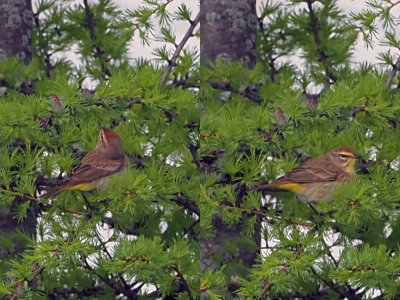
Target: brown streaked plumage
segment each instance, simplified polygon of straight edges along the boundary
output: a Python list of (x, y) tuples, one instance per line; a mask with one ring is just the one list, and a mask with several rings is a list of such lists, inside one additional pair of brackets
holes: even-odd
[(309, 159), (301, 165), (293, 169), (282, 177), (271, 183), (250, 189), (250, 191), (265, 190), (273, 191), (286, 190), (294, 192), (303, 200), (310, 202), (329, 199), (333, 194), (334, 190), (340, 185), (348, 182), (354, 179), (355, 175), (355, 164), (358, 157), (354, 150), (348, 147), (340, 147), (320, 156)]
[(41, 197), (49, 199), (54, 197), (65, 190), (80, 190), (85, 191), (90, 190), (96, 187), (102, 187), (106, 185), (110, 176), (123, 170), (128, 167), (128, 161), (123, 148), (121, 140), (117, 134), (112, 129), (101, 129), (96, 148), (85, 155), (80, 163), (69, 176), (66, 182), (56, 190), (49, 192)]

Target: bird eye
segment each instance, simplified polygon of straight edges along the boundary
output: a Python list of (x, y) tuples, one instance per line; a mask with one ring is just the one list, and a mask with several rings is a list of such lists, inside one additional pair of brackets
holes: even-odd
[(340, 154), (341, 159), (342, 158), (346, 158), (347, 156), (344, 154)]

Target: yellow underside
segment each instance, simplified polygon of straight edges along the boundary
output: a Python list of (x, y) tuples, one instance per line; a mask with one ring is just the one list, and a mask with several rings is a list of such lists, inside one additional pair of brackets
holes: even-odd
[(90, 183), (83, 183), (72, 186), (69, 186), (65, 187), (65, 190), (73, 190), (88, 191), (93, 189), (94, 187), (94, 185)]
[(274, 185), (278, 187), (281, 189), (287, 190), (293, 192), (301, 194), (304, 192), (304, 186), (298, 183), (277, 183)]

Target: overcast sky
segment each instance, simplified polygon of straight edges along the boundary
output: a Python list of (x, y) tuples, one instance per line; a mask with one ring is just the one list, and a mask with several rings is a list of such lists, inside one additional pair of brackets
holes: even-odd
[[(355, 66), (362, 62), (367, 62), (373, 64), (377, 64), (382, 62), (377, 58), (379, 54), (388, 50), (389, 48), (396, 61), (400, 51), (382, 45), (384, 34), (382, 26), (381, 25), (373, 41), (374, 47), (372, 48), (366, 45), (361, 34), (358, 35), (358, 37), (351, 61)], [(339, 7), (348, 17), (352, 12), (357, 13), (361, 12), (363, 9), (367, 8), (367, 0), (337, 0), (336, 2)], [(294, 55), (277, 59), (277, 63), (281, 62), (283, 63), (289, 61), (301, 69), (303, 69), (304, 60), (300, 58), (301, 50), (300, 50)], [(323, 87), (323, 85), (316, 86), (311, 82), (307, 87), (307, 92), (312, 93), (319, 93)], [(400, 14), (400, 4), (392, 8), (391, 15), (398, 17)], [(282, 6), (292, 7), (294, 6), (288, 6), (289, 0), (271, 0), (275, 3), (281, 3)], [(307, 3), (301, 3), (296, 5), (296, 9), (307, 9)], [(257, 0), (257, 11), (260, 12), (261, 4), (266, 2), (266, 0)], [(313, 7), (323, 5), (317, 1), (313, 3)], [(389, 4), (385, 5), (389, 7)]]
[[(383, 40), (383, 30), (380, 30), (377, 35), (377, 38), (373, 40), (375, 45), (373, 49), (367, 47), (362, 38), (361, 34), (359, 34), (355, 51), (352, 60), (355, 63), (359, 63), (365, 61), (372, 63), (378, 63), (379, 61), (377, 58), (379, 53), (387, 51), (388, 47), (379, 45)], [(357, 13), (368, 7), (366, 6), (367, 0), (336, 0), (337, 4), (348, 16), (352, 12)], [(400, 16), (400, 4), (391, 9), (391, 14), (397, 17)], [(274, 3), (281, 2), (284, 6), (290, 1), (286, 0), (275, 0)], [(265, 3), (266, 0), (257, 0), (257, 8), (260, 8), (261, 3)], [(307, 7), (305, 3), (297, 5), (297, 7), (302, 6), (305, 8)], [(322, 5), (318, 2), (314, 2), (313, 6), (318, 5)], [(393, 51), (393, 53), (398, 55), (400, 51)]]
[[(360, 34), (359, 36), (356, 49), (356, 50), (352, 60), (356, 63), (366, 61), (373, 63), (378, 63), (377, 55), (381, 52), (383, 52), (388, 49), (387, 47), (378, 45), (378, 43), (374, 43), (377, 45), (373, 49), (367, 48)], [(359, 12), (366, 7), (367, 0), (337, 0), (338, 6), (344, 10), (348, 15), (351, 12)], [(183, 3), (193, 12), (193, 19), (199, 10), (199, 2), (195, 0), (174, 0), (167, 6), (173, 11)], [(136, 57), (141, 56), (148, 58), (152, 58), (154, 57), (149, 50), (149, 47), (141, 45), (139, 38), (135, 36), (132, 46)], [(143, 1), (141, 0), (114, 0), (117, 5), (123, 9), (134, 9), (142, 5)], [(174, 22), (173, 28), (177, 36), (178, 41), (180, 41), (188, 28), (188, 24), (185, 22)], [(392, 14), (396, 16), (400, 16), (400, 5), (398, 5), (392, 9)], [(200, 40), (196, 39), (191, 39), (189, 45), (199, 47)], [(375, 41), (376, 42), (382, 42), (382, 30)], [(163, 43), (153, 42), (151, 48), (159, 47)], [(258, 6), (266, 0), (257, 0), (257, 6)], [(284, 4), (289, 2), (286, 0), (280, 0)], [(314, 5), (318, 5), (316, 1)]]
[[(366, 47), (361, 35), (359, 35), (356, 50), (352, 60), (356, 63), (367, 61), (373, 63), (378, 63), (377, 55), (381, 52), (383, 52), (389, 48), (379, 45), (382, 40), (382, 31), (378, 33), (378, 37), (375, 41), (376, 46), (372, 49)], [(344, 10), (346, 14), (350, 14), (352, 12), (359, 12), (366, 7), (367, 0), (337, 0), (338, 6)], [(182, 3), (186, 4), (193, 13), (193, 17), (198, 13), (199, 9), (198, 1), (194, 0), (175, 0), (170, 3), (168, 7), (174, 11)], [(145, 47), (140, 44), (140, 41), (136, 35), (131, 47), (135, 49), (135, 55), (150, 58), (154, 57), (149, 50), (149, 47)], [(141, 0), (114, 0), (117, 5), (124, 9), (134, 9), (140, 6), (144, 2)], [(180, 41), (188, 28), (188, 24), (184, 22), (175, 22), (173, 28), (178, 38), (178, 41)], [(392, 9), (392, 14), (398, 16), (400, 15), (400, 4)], [(200, 40), (196, 39), (191, 39), (189, 45), (199, 47)], [(153, 42), (151, 46), (153, 48), (159, 47), (163, 43)], [(257, 0), (257, 6), (258, 6), (266, 0)], [(282, 6), (289, 2), (286, 0), (281, 0)], [(316, 1), (314, 5), (319, 5)]]
[[(372, 49), (367, 47), (359, 34), (357, 45), (352, 60), (355, 63), (366, 61), (372, 63), (376, 63), (380, 62), (377, 58), (379, 53), (389, 49), (386, 47), (378, 45), (382, 40), (383, 35), (381, 30), (375, 40), (376, 46)], [(156, 58), (152, 53), (155, 48), (159, 47), (164, 44), (156, 41), (151, 41), (149, 46), (142, 44), (137, 32), (136, 32), (132, 42), (130, 43), (129, 56), (132, 59), (142, 57), (149, 59)], [(348, 14), (351, 12), (358, 12), (366, 7), (366, 0), (337, 0), (338, 5)], [(199, 0), (174, 0), (168, 5), (169, 11), (175, 11), (183, 2), (192, 12), (192, 19), (196, 16), (199, 11)], [(189, 26), (188, 22), (180, 21), (175, 21), (173, 24), (172, 29), (176, 35), (178, 44), (181, 41)], [(133, 10), (143, 4), (143, 0), (114, 0), (114, 3), (124, 11), (127, 9)], [(198, 38), (190, 38), (187, 46), (199, 48), (200, 42)], [(79, 65), (79, 61), (72, 51), (70, 51), (60, 56), (67, 56)], [(392, 9), (392, 15), (399, 16), (400, 14), (400, 5), (398, 5)], [(291, 57), (290, 60), (300, 66), (301, 62), (297, 57)], [(280, 1), (283, 5), (287, 5), (288, 0), (276, 0), (275, 3)], [(257, 6), (260, 7), (260, 4), (267, 0), (257, 0)], [(82, 0), (75, 0), (74, 3), (82, 3)], [(393, 51), (393, 52), (396, 56), (400, 53), (397, 51)], [(320, 3), (315, 1), (314, 5), (318, 5)], [(37, 0), (32, 1), (36, 3)]]
[[(379, 53), (386, 51), (388, 47), (380, 45), (383, 40), (383, 33), (382, 29), (374, 40), (375, 48), (367, 48), (360, 33), (352, 60), (356, 64), (366, 61), (370, 63), (379, 63), (378, 57)], [(156, 42), (152, 42), (151, 47), (140, 45), (142, 44), (136, 34), (134, 40), (131, 44), (131, 57), (135, 57), (142, 56), (146, 58), (154, 58), (151, 50), (162, 45), (162, 43)], [(366, 7), (367, 0), (337, 0), (338, 6), (348, 15), (352, 12), (359, 12)], [(169, 8), (175, 11), (180, 4), (185, 3), (193, 13), (193, 19), (199, 10), (199, 2), (195, 0), (175, 0), (169, 4)], [(141, 5), (144, 2), (141, 0), (114, 0), (117, 5), (124, 9), (134, 9)], [(188, 24), (184, 22), (175, 22), (173, 25), (173, 29), (177, 36), (177, 40), (180, 41), (188, 28)], [(189, 46), (199, 48), (200, 39), (189, 39)], [(400, 5), (398, 5), (392, 9), (392, 14), (396, 16), (400, 16)], [(267, 0), (257, 0), (257, 6), (259, 7), (261, 3)], [(394, 55), (399, 55), (399, 51), (391, 50)], [(284, 4), (289, 2), (286, 0), (280, 0), (283, 6)], [(301, 65), (301, 61), (297, 59), (297, 64)], [(290, 59), (296, 61), (296, 57)], [(319, 5), (316, 1), (314, 5)]]
[[(377, 58), (378, 54), (382, 52), (387, 51), (388, 47), (376, 44), (377, 46), (373, 47), (375, 49), (367, 48), (360, 34), (359, 36), (355, 53), (353, 57), (353, 61), (358, 62), (366, 61), (374, 63), (378, 63), (379, 61)], [(351, 12), (360, 12), (361, 10), (366, 8), (366, 0), (338, 0), (338, 5), (345, 10), (348, 14)], [(400, 17), (400, 5), (396, 5), (391, 11), (392, 16)], [(381, 43), (383, 40), (383, 32), (382, 28), (378, 33), (377, 38), (373, 41)], [(393, 54), (398, 55), (400, 54), (399, 51), (393, 51)]]
[[(136, 31), (133, 42), (131, 44), (131, 49), (130, 53), (131, 57), (135, 57), (141, 56), (147, 58), (154, 58), (154, 55), (152, 54), (152, 50), (163, 45), (165, 43), (154, 41), (152, 41), (150, 46), (143, 46)], [(181, 4), (185, 4), (189, 9), (192, 13), (192, 19), (194, 19), (199, 11), (198, 1), (194, 0), (174, 0), (168, 4), (168, 11), (175, 12)], [(188, 29), (190, 25), (187, 21), (175, 21), (172, 26), (172, 28), (177, 37), (178, 44), (182, 39)], [(128, 9), (132, 10), (137, 8), (143, 4), (143, 0), (113, 0), (122, 9)], [(196, 47), (200, 50), (200, 42), (198, 38), (190, 38), (187, 45), (190, 47)]]

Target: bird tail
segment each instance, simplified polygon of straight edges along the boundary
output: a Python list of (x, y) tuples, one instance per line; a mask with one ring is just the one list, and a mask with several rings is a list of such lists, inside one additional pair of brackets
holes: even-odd
[(249, 191), (260, 191), (258, 190), (273, 192), (282, 191), (283, 189), (273, 183), (271, 184), (262, 184), (262, 185), (250, 188), (249, 187)]
[(49, 199), (53, 198), (57, 195), (65, 190), (65, 189), (66, 188), (60, 187), (41, 196), (41, 198)]

